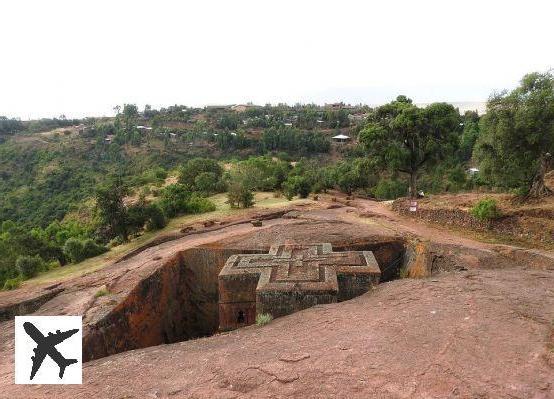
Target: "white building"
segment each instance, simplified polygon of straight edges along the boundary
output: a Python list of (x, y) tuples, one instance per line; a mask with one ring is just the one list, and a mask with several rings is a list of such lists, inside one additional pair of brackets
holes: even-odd
[(343, 134), (338, 134), (340, 135), (333, 136), (332, 139), (336, 142), (340, 143), (344, 143), (348, 142), (351, 138), (350, 137)]

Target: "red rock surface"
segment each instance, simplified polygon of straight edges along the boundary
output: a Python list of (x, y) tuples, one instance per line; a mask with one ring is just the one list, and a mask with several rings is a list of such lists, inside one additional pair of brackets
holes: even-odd
[(72, 387), (40, 387), (5, 385), (3, 397), (112, 398), (181, 397), (192, 398), (244, 398), (267, 397), (325, 398), (507, 398), (554, 398), (554, 355), (552, 349), (554, 310), (554, 273), (516, 268), (507, 270), (487, 270), (450, 273), (423, 280), (405, 279), (382, 285), (373, 292), (343, 303), (319, 306), (278, 319), (263, 327), (252, 326), (226, 334), (203, 339), (127, 352), (87, 363), (84, 368), (84, 385)]
[[(399, 241), (407, 243), (407, 262), (409, 275), (434, 276), (416, 280), (404, 279), (381, 285), (374, 291), (356, 299), (338, 304), (319, 306), (276, 320), (264, 327), (253, 326), (223, 335), (130, 351), (85, 363), (84, 385), (76, 387), (13, 386), (13, 321), (0, 322), (0, 397), (12, 398), (43, 397), (121, 398), (166, 397), (232, 398), (237, 397), (414, 397), (418, 398), (469, 397), (554, 398), (554, 254), (546, 252), (486, 244), (396, 215), (381, 204), (358, 199), (351, 201), (352, 207), (299, 211), (283, 218), (265, 221), (262, 227), (252, 227), (250, 223), (239, 224), (162, 243), (94, 273), (63, 282), (54, 289), (64, 290), (40, 306), (34, 314), (84, 314), (86, 337), (105, 320), (127, 320), (132, 327), (113, 338), (121, 341), (121, 350), (163, 343), (172, 319), (188, 302), (173, 301), (182, 283), (190, 283), (177, 266), (196, 256), (189, 249), (205, 246), (221, 251), (250, 249), (267, 250), (270, 245), (292, 239), (307, 243), (330, 242), (336, 248), (359, 250), (357, 246), (387, 243), (388, 247), (376, 253), (377, 259), (389, 259)], [(0, 307), (10, 308), (26, 301), (33, 301), (43, 295), (47, 287), (35, 287), (10, 293), (0, 293)], [(111, 295), (98, 298), (93, 297), (99, 287), (106, 285)], [(90, 346), (103, 347), (102, 338)], [(212, 256), (219, 262), (224, 252)]]

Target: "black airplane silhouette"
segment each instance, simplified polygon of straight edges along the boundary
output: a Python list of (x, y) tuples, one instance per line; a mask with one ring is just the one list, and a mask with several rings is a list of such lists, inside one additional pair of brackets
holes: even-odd
[(32, 380), (42, 364), (47, 354), (56, 362), (60, 369), (59, 374), (59, 378), (62, 378), (66, 367), (72, 364), (77, 363), (77, 359), (65, 359), (55, 347), (55, 346), (67, 339), (79, 331), (79, 329), (74, 329), (63, 332), (57, 329), (56, 334), (50, 333), (45, 337), (31, 322), (25, 322), (23, 326), (26, 332), (37, 344), (37, 346), (34, 350), (35, 355), (31, 357), (33, 364), (30, 379)]

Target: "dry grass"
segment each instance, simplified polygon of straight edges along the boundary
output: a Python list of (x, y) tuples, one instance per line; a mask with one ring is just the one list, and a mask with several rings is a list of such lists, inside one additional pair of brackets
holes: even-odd
[(94, 297), (97, 298), (104, 296), (109, 295), (110, 292), (109, 291), (106, 286), (102, 286), (95, 294)]
[(424, 243), (417, 243), (415, 247), (415, 260), (412, 265), (407, 272), (407, 277), (414, 278), (420, 278), (427, 277), (429, 273), (428, 274), (427, 266), (429, 263), (427, 245)]
[(256, 316), (256, 325), (261, 326), (263, 326), (271, 322), (273, 319), (272, 315), (267, 313), (261, 313)]

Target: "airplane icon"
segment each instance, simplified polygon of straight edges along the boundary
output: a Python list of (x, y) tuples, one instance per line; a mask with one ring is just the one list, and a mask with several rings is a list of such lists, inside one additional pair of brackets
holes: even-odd
[(63, 332), (57, 329), (56, 334), (50, 332), (46, 337), (30, 322), (25, 322), (23, 325), (25, 332), (37, 343), (37, 347), (34, 350), (35, 355), (31, 357), (33, 364), (30, 379), (32, 380), (42, 364), (46, 356), (47, 355), (55, 361), (60, 369), (59, 374), (59, 378), (62, 378), (66, 367), (79, 361), (76, 359), (65, 359), (55, 347), (57, 345), (64, 341), (79, 331), (79, 329), (74, 329)]

